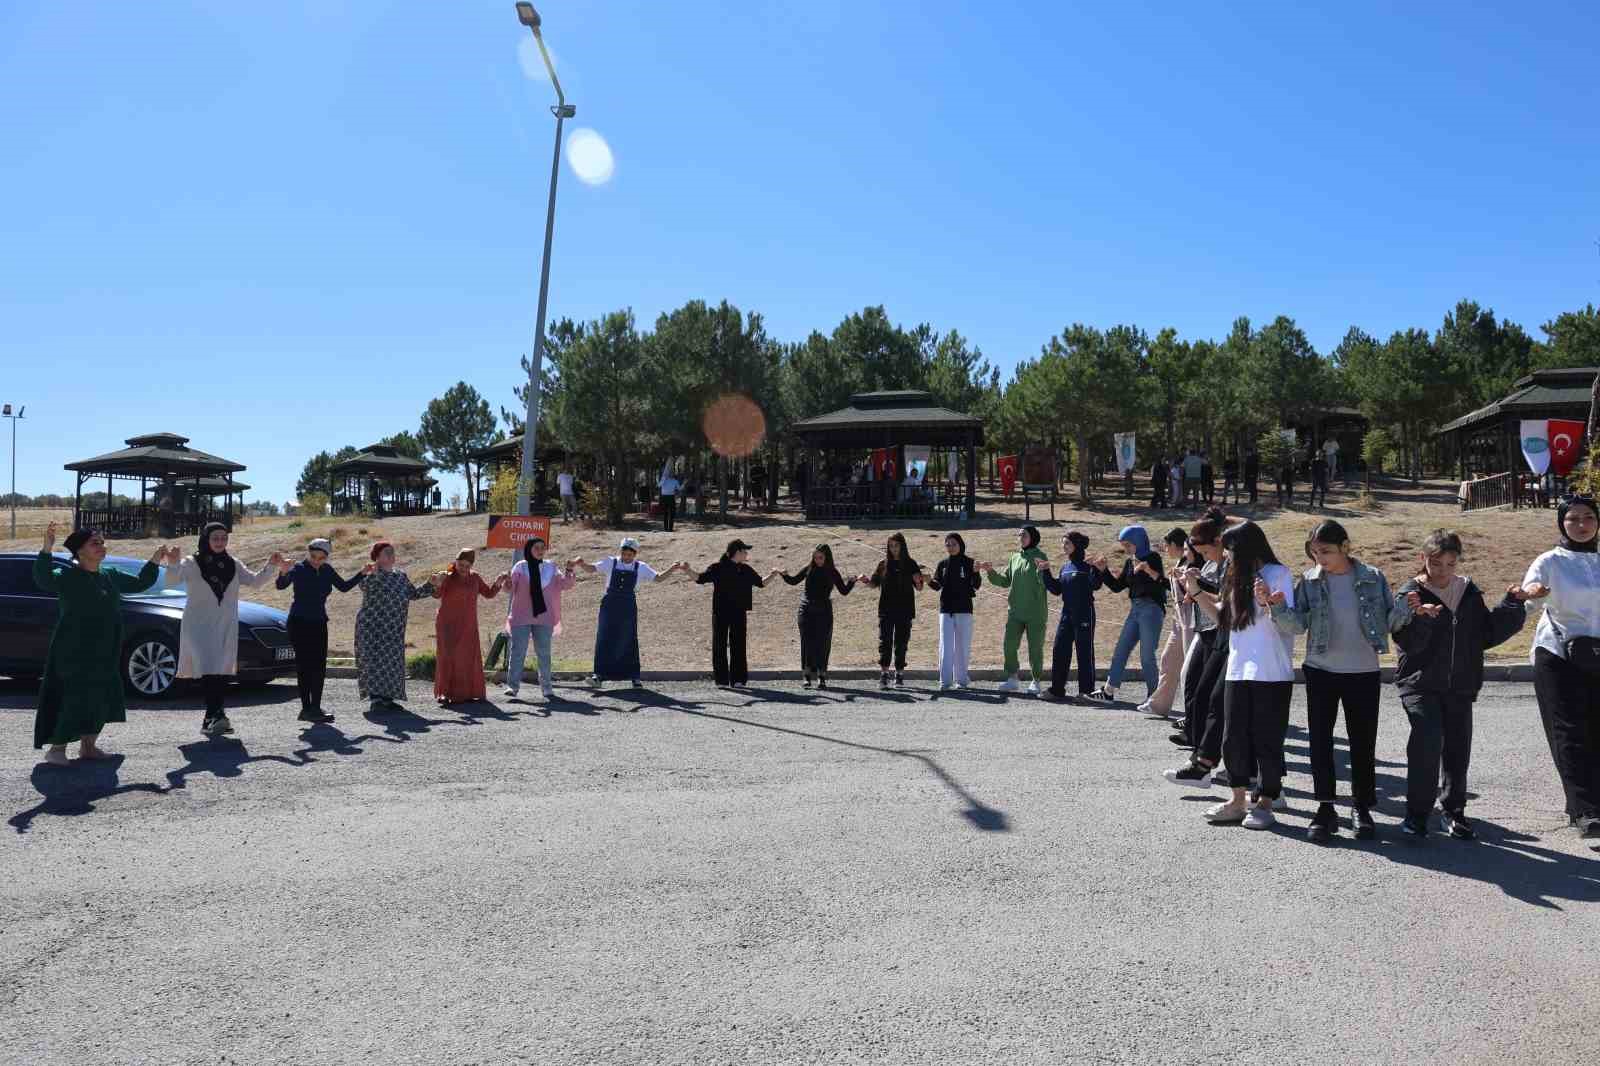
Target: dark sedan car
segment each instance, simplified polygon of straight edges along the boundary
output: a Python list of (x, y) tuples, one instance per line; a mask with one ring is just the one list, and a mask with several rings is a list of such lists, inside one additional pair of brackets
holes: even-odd
[[(170, 694), (176, 681), (180, 629), (185, 593), (163, 588), (164, 572), (153, 587), (143, 593), (124, 597), (122, 605), (124, 643), (121, 655), (121, 673), (131, 694), (149, 699)], [(32, 572), (37, 554), (0, 554), (0, 674), (26, 678), (42, 676), (58, 612), (55, 596), (36, 586)], [(239, 602), (238, 679), (244, 683), (263, 683), (294, 671), (294, 650), (289, 641), (285, 612), (243, 600)], [(102, 565), (135, 575), (146, 565), (143, 560), (108, 556)], [(58, 569), (70, 565), (70, 556), (58, 553), (53, 560)]]

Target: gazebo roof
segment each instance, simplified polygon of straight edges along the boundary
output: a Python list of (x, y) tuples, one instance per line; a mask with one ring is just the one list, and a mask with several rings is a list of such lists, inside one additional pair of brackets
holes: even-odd
[(64, 469), (78, 472), (138, 477), (186, 479), (244, 471), (244, 465), (187, 447), (189, 438), (169, 433), (156, 433), (126, 439), (128, 447), (111, 453), (67, 464)]
[(791, 431), (811, 445), (839, 447), (881, 447), (901, 443), (939, 445), (981, 444), (983, 440), (983, 423), (981, 419), (938, 406), (929, 392), (915, 390), (896, 390), (854, 394), (847, 407), (795, 423)]
[(1600, 367), (1579, 367), (1536, 371), (1518, 380), (1511, 393), (1504, 398), (1454, 420), (1437, 430), (1437, 434), (1471, 428), (1505, 418), (1575, 417), (1586, 418), (1591, 398), (1591, 389)]
[[(517, 457), (523, 444), (524, 435), (518, 434), (492, 444), (470, 454), (470, 458), (477, 463), (503, 462)], [(536, 456), (542, 459), (565, 458), (566, 454), (564, 449), (554, 446), (538, 446)]]
[(335, 474), (360, 475), (402, 478), (424, 474), (431, 469), (431, 465), (424, 461), (400, 454), (394, 446), (380, 443), (375, 443), (367, 446), (357, 455), (333, 465), (330, 470)]

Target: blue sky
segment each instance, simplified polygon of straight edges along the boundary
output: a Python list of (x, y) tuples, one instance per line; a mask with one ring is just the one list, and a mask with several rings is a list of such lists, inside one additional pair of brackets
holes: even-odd
[[(867, 304), (884, 303), (895, 320), (958, 329), (1007, 370), (1073, 320), (1220, 337), (1235, 316), (1293, 315), (1325, 351), (1354, 323), (1374, 333), (1436, 324), (1458, 298), (1471, 297), (1528, 327), (1600, 297), (1600, 149), (1593, 58), (1600, 4), (1080, 4), (1021, 2), (542, 0), (545, 30), (580, 128), (595, 129), (615, 154), (612, 180), (587, 186), (563, 165), (555, 240), (551, 314), (587, 317), (630, 305), (643, 323), (692, 297), (761, 310), (773, 335), (795, 341)], [(18, 490), (70, 492), (63, 462), (110, 450), (134, 434), (168, 429), (246, 465), (256, 496), (284, 502), (310, 453), (413, 428), (426, 401), (463, 378), (501, 406), (531, 343), (553, 121), (510, 2), (398, 3), (329, 0), (85, 5), (14, 0), (0, 6), (0, 211), (0, 400), (29, 407), (19, 438)]]

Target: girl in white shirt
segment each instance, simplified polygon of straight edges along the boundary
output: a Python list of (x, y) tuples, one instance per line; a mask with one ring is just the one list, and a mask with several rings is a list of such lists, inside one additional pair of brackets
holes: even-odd
[(1562, 501), (1557, 508), (1559, 546), (1537, 557), (1528, 570), (1522, 587), (1530, 599), (1544, 599), (1544, 609), (1536, 628), (1532, 657), (1535, 691), (1546, 736), (1564, 790), (1569, 821), (1587, 838), (1600, 838), (1600, 677), (1582, 664), (1600, 634), (1600, 555), (1596, 551), (1600, 516), (1593, 496), (1574, 496)]
[[(1271, 808), (1281, 795), (1284, 766), (1283, 748), (1294, 681), (1293, 638), (1282, 632), (1272, 619), (1271, 604), (1278, 603), (1293, 607), (1293, 574), (1276, 558), (1260, 526), (1245, 520), (1226, 529), (1221, 542), (1230, 562), (1220, 593), (1220, 625), (1228, 632), (1229, 650), (1224, 678), (1225, 760), (1233, 795), (1232, 799), (1209, 810), (1206, 817), (1215, 824), (1240, 824), (1253, 829), (1267, 829), (1276, 823)], [(1247, 797), (1247, 783), (1257, 774), (1260, 786), (1251, 803)]]

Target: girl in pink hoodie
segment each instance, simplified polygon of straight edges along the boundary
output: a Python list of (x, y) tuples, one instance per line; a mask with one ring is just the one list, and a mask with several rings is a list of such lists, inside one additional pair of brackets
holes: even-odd
[(551, 651), (553, 635), (560, 630), (561, 593), (577, 583), (570, 563), (564, 568), (543, 560), (548, 546), (542, 538), (533, 537), (524, 544), (523, 557), (511, 570), (511, 594), (506, 629), (511, 639), (504, 696), (516, 699), (520, 689), (530, 635), (536, 652), (541, 689), (547, 700), (553, 698)]

